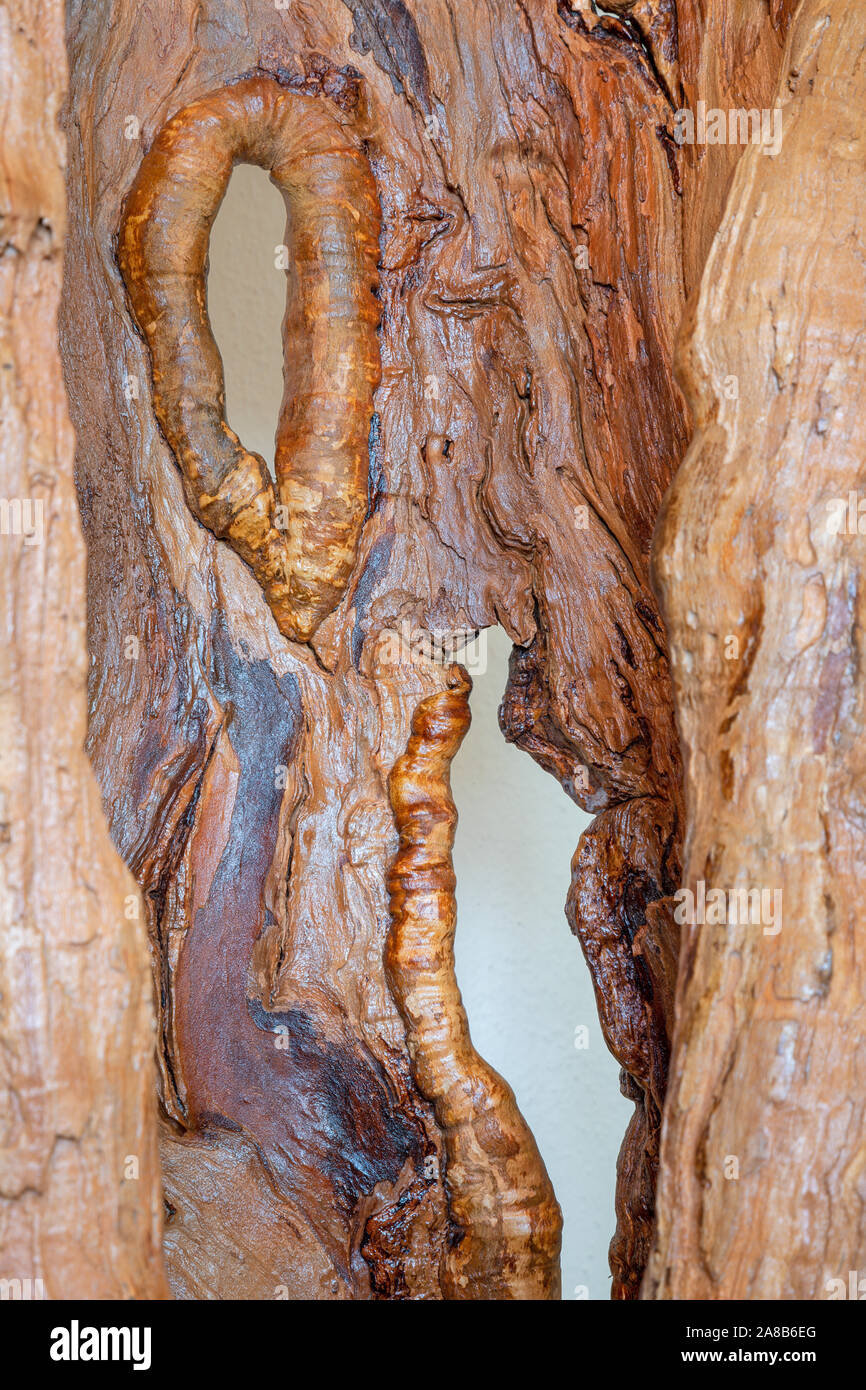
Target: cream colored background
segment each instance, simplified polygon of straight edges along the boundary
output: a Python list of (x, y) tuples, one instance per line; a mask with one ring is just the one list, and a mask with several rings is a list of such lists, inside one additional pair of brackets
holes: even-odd
[[(632, 1108), (619, 1094), (617, 1067), (602, 1041), (588, 972), (563, 915), (572, 855), (588, 819), (528, 756), (505, 744), (497, 724), (497, 707), (505, 687), (510, 642), (498, 627), (488, 634), (488, 671), (476, 678), (472, 701), (473, 725), (453, 768), (453, 789), (460, 817), (455, 854), (458, 889), (457, 971), (477, 1048), (510, 1082), (537, 1139), (564, 1213), (563, 1297), (574, 1298), (577, 1286), (586, 1286), (590, 1298), (609, 1297), (606, 1250), (614, 1224), (613, 1198), (616, 1154)], [(235, 171), (212, 235), (209, 308), (226, 369), (228, 419), (246, 445), (273, 461), (273, 437), (282, 390), (281, 322), (284, 306), (284, 276), (274, 265), (274, 248), (285, 239), (283, 202), (262, 171), (243, 166)], [(577, 1025), (588, 1026), (589, 1048), (577, 1051), (573, 1040)]]

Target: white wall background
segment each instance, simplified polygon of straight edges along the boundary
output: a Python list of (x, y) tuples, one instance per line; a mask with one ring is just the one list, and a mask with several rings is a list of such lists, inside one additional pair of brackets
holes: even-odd
[[(563, 915), (572, 855), (588, 818), (566, 797), (553, 778), (504, 741), (498, 728), (497, 709), (505, 687), (510, 643), (501, 628), (489, 631), (487, 672), (475, 678), (472, 727), (453, 768), (453, 790), (460, 818), (454, 855), (458, 886), (457, 969), (476, 1047), (511, 1083), (545, 1160), (564, 1214), (563, 1296), (571, 1299), (582, 1285), (590, 1298), (608, 1298), (607, 1246), (614, 1227), (615, 1158), (632, 1108), (618, 1093), (618, 1069), (602, 1041), (588, 972)], [(284, 309), (284, 275), (274, 266), (274, 248), (285, 239), (283, 201), (262, 171), (241, 166), (235, 172), (212, 235), (209, 309), (226, 370), (228, 419), (246, 444), (272, 462), (275, 425), (282, 393), (281, 321)], [(575, 1028), (588, 1027), (589, 1047), (575, 1049)]]

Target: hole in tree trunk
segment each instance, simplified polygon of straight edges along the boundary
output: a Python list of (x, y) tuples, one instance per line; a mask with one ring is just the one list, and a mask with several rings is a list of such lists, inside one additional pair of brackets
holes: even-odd
[[(572, 854), (589, 819), (527, 754), (506, 743), (498, 727), (498, 707), (506, 685), (511, 644), (502, 627), (487, 630), (487, 672), (473, 675), (472, 725), (451, 770), (452, 791), (459, 815), (454, 856), (457, 885), (456, 971), (476, 1049), (509, 1082), (542, 1154), (563, 1212), (562, 1297), (573, 1300), (577, 1286), (585, 1286), (591, 1299), (608, 1299), (610, 1290), (607, 1250), (615, 1225), (614, 1197), (616, 1157), (634, 1107), (619, 1092), (619, 1068), (603, 1042), (589, 972), (564, 916)], [(586, 1027), (588, 1046), (576, 1048), (576, 1028)]]
[(211, 234), (208, 285), (208, 309), (214, 334), (223, 359), (226, 387), (226, 419), (247, 448), (260, 454), (274, 473), (274, 441), (283, 388), (282, 324), (286, 309), (286, 273), (275, 264), (276, 249), (286, 243), (286, 212), (283, 198), (262, 168), (241, 164), (234, 169), (222, 207), (216, 217)]

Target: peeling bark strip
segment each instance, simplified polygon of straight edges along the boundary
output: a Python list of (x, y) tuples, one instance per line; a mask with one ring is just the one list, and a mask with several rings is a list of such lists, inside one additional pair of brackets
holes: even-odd
[[(374, 391), (380, 379), (376, 287), (380, 214), (374, 181), (359, 138), (339, 114), (312, 97), (286, 90), (271, 78), (252, 77), (183, 108), (163, 128), (143, 161), (125, 205), (119, 240), (119, 261), (137, 323), (147, 340), (152, 357), (155, 411), (182, 471), (187, 500), (193, 513), (251, 566), (283, 635), (306, 642), (339, 602), (351, 571), (367, 504), (367, 448)], [(210, 230), (236, 162), (256, 163), (267, 169), (286, 202), (305, 340), (294, 394), (286, 390), (277, 433), (275, 467), (282, 517), (264, 459), (246, 450), (224, 419), (225, 394), (222, 364), (207, 315), (206, 270)]]
[(449, 1213), (460, 1237), (445, 1250), (440, 1278), (446, 1299), (554, 1299), (560, 1296), (559, 1262), (561, 1213), (541, 1156), (508, 1084), (475, 1052), (455, 976), (453, 946), (456, 923), (455, 878), (451, 859), (457, 815), (450, 791), (449, 768), (469, 727), (471, 682), (463, 667), (452, 666), (447, 689), (421, 700), (414, 713), (408, 749), (395, 765), (389, 780), (390, 799), (401, 842), (388, 877), (392, 925), (386, 952), (387, 976), (407, 1029), (407, 1042), (415, 1079), (424, 1097), (432, 1102), (443, 1136)]
[[(688, 820), (685, 886), (782, 893), (781, 929), (769, 935), (761, 924), (685, 925), (663, 1142), (656, 1245), (642, 1292), (669, 1299), (822, 1299), (866, 1266), (866, 1072), (866, 956), (863, 943), (863, 866), (866, 861), (866, 687), (866, 589), (863, 542), (858, 525), (839, 527), (850, 494), (862, 495), (866, 454), (864, 306), (866, 302), (866, 9), (843, 0), (804, 0), (795, 13), (777, 90), (785, 136), (777, 159), (749, 148), (739, 163), (689, 323), (681, 364), (696, 418), (696, 435), (665, 505), (656, 541), (655, 568), (669, 633), (685, 765)], [(733, 374), (741, 384), (738, 400), (723, 385)]]

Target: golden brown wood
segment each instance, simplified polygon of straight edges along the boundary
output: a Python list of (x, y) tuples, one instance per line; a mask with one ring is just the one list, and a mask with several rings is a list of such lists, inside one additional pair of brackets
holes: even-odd
[[(784, 50), (784, 42), (797, 0), (676, 0), (680, 88), (676, 106), (697, 113), (698, 103), (724, 112), (727, 123), (731, 109), (763, 112), (774, 107)], [(696, 294), (711, 244), (723, 216), (734, 173), (745, 146), (727, 139), (722, 143), (683, 144), (680, 159), (683, 200), (683, 271), (686, 294)]]
[[(441, 1126), (412, 1074), (403, 1021), (384, 978), (387, 867), (397, 842), (385, 787), (419, 701), (441, 687), (442, 669), (386, 657), (427, 629), (447, 633), (500, 622), (516, 644), (502, 726), (598, 818), (579, 846), (568, 914), (592, 968), (606, 1034), (638, 1109), (623, 1151), (614, 1260), (616, 1296), (635, 1295), (648, 1249), (677, 945), (669, 903), (679, 880), (679, 763), (664, 636), (647, 574), (657, 508), (688, 440), (687, 410), (673, 378), (673, 347), (683, 304), (678, 154), (665, 130), (671, 114), (669, 83), (629, 24), (598, 22), (551, 0), (478, 0), (473, 5), (333, 0), (279, 9), (257, 0), (224, 24), (190, 0), (145, 14), (129, 0), (94, 6), (72, 2), (70, 16), (73, 223), (63, 317), (64, 360), (78, 440), (77, 471), (90, 556), (91, 749), (117, 842), (145, 891), (158, 991), (167, 1258), (175, 1291), (187, 1296), (440, 1297), (443, 1254), (453, 1236), (442, 1179), (425, 1161), (442, 1153)], [(114, 251), (124, 203), (149, 149), (172, 116), (240, 81), (268, 82), (338, 111), (345, 92), (363, 91), (365, 146), (382, 213), (379, 272), (381, 384), (374, 394), (367, 511), (347, 589), (306, 647), (284, 641), (248, 568), (195, 521), (155, 413), (149, 359), (134, 327)], [(127, 634), (141, 643), (136, 664), (117, 659)]]
[(446, 689), (422, 699), (414, 713), (407, 751), (397, 760), (389, 778), (389, 797), (399, 835), (399, 847), (388, 877), (392, 925), (385, 956), (388, 981), (406, 1027), (407, 1047), (420, 1092), (433, 1103), (442, 1136), (449, 1215), (459, 1236), (443, 1253), (441, 1277), (444, 1296), (450, 1299), (551, 1299), (560, 1295), (559, 1258), (562, 1218), (546, 1169), (509, 1085), (475, 1051), (456, 979), (453, 947), (456, 924), (455, 877), (451, 858), (457, 814), (449, 787), (449, 767), (468, 729), (470, 681), (462, 666), (450, 667)]
[[(148, 342), (153, 363), (153, 407), (182, 470), (187, 499), (195, 515), (251, 565), (283, 635), (305, 642), (338, 603), (351, 572), (367, 502), (367, 450), (374, 390), (380, 380), (376, 302), (379, 214), (375, 185), (358, 136), (334, 102), (282, 88), (273, 78), (257, 75), (209, 95), (176, 113), (160, 132), (143, 161), (124, 207), (118, 255), (135, 317)], [(237, 161), (261, 164), (284, 195), (289, 223), (298, 334), (286, 333), (286, 350), (295, 362), (277, 433), (275, 464), (279, 507), (264, 459), (245, 450), (226, 422), (222, 364), (207, 315), (206, 268), (210, 229)]]
[[(88, 547), (89, 746), (115, 841), (144, 892), (140, 900), (108, 849), (82, 753), (81, 546), (63, 504), (70, 444), (53, 344), (64, 222), (55, 116), (62, 68), (57, 9), (0, 7), (4, 114), (0, 160), (4, 515), (5, 697), (2, 989), (7, 1121), (0, 1244), (11, 1279), (50, 1277), (50, 1293), (162, 1296), (151, 1092), (149, 986), (135, 910), (145, 909), (156, 989), (166, 1265), (178, 1297), (414, 1299), (557, 1297), (558, 1210), (540, 1157), (506, 1084), (474, 1053), (454, 977), (451, 762), (468, 721), (468, 681), (410, 650), (419, 636), (502, 623), (515, 643), (501, 726), (596, 817), (577, 847), (567, 913), (591, 969), (604, 1032), (636, 1109), (619, 1159), (613, 1297), (635, 1297), (648, 1259), (665, 1106), (659, 1222), (647, 1297), (816, 1297), (863, 1265), (862, 978), (857, 948), (861, 686), (860, 514), (864, 168), (862, 146), (864, 19), (839, 0), (471, 0), (337, 0), (136, 6), (129, 0), (69, 0), (70, 227), (61, 319), (62, 357), (77, 438), (76, 480)], [(206, 313), (207, 237), (236, 160), (268, 168), (289, 208), (285, 377), (273, 483), (225, 423), (222, 369)], [(700, 101), (725, 111), (779, 106), (785, 135), (777, 158), (734, 143), (678, 146), (675, 118)], [(696, 895), (723, 892), (728, 922), (677, 920), (685, 816), (673, 695), (686, 755), (686, 883)], [(689, 440), (691, 406), (696, 437), (663, 508), (655, 561), (675, 665), (649, 577), (653, 526)], [(751, 889), (762, 921), (729, 920)], [(32, 503), (45, 499), (45, 545), (34, 540)], [(683, 323), (682, 383), (672, 363)]]
[[(825, 1299), (865, 1263), (866, 1092), (863, 1077), (863, 543), (857, 509), (866, 451), (861, 385), (866, 373), (862, 307), (866, 304), (866, 12), (843, 2), (807, 0), (796, 11), (776, 97), (783, 110), (783, 145), (776, 159), (752, 148), (742, 153), (689, 325), (682, 360), (698, 428), (669, 496), (656, 543), (656, 569), (673, 653), (679, 719), (686, 759), (688, 832), (685, 885), (695, 895), (695, 915), (707, 918), (685, 925), (677, 1025), (666, 1115), (657, 1240), (645, 1293), (653, 1298)], [(724, 894), (724, 918), (698, 912), (699, 889)], [(752, 914), (731, 893), (750, 890)], [(739, 398), (724, 391), (729, 378), (739, 380)]]
[(56, 123), (67, 80), (61, 3), (38, 3), (0, 2), (0, 628), (0, 1144), (0, 1277), (3, 1299), (150, 1299), (166, 1296), (161, 1253), (161, 1203), (154, 1095), (152, 990), (140, 895), (109, 839), (95, 781), (83, 748), (86, 722), (85, 558), (72, 478), (73, 445), (56, 339), (66, 226), (64, 182), (65, 142)]

